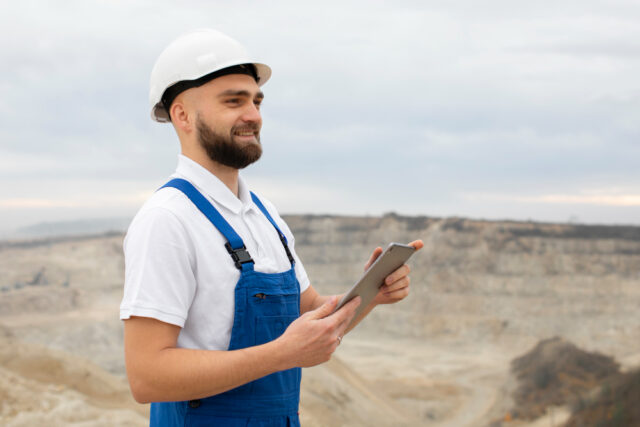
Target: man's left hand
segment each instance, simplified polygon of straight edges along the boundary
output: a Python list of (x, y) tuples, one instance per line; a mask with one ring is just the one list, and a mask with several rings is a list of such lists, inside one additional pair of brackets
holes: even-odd
[[(386, 278), (372, 304), (388, 304), (395, 303), (407, 297), (409, 293), (410, 278), (409, 277), (410, 268), (406, 263), (388, 276)], [(380, 256), (383, 251), (381, 247), (377, 247), (374, 251), (371, 257), (365, 266), (365, 271), (369, 268), (376, 259)], [(420, 250), (424, 245), (421, 240), (417, 240), (410, 243), (416, 250)]]

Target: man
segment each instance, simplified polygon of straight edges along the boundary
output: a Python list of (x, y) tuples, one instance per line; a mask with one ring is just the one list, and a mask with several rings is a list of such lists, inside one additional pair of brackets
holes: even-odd
[[(339, 344), (360, 300), (356, 298), (332, 314), (339, 296), (321, 296), (313, 289), (295, 252), (293, 235), (270, 202), (250, 192), (238, 172), (260, 157), (261, 102), (264, 96), (259, 87), (270, 78), (271, 68), (250, 59), (241, 44), (214, 30), (199, 30), (185, 34), (169, 45), (158, 59), (151, 74), (151, 117), (158, 122), (172, 122), (182, 146), (177, 169), (171, 180), (150, 198), (133, 220), (124, 243), (126, 267), (125, 288), (119, 316), (125, 321), (125, 360), (132, 393), (138, 402), (152, 402), (150, 424), (156, 426), (213, 425), (299, 425), (298, 415), (300, 368), (327, 362)], [(361, 318), (378, 304), (400, 301), (409, 293), (408, 266), (403, 266), (386, 279), (386, 284)], [(375, 249), (369, 264), (380, 254), (381, 248)], [(423, 242), (417, 241), (412, 244), (419, 250)]]

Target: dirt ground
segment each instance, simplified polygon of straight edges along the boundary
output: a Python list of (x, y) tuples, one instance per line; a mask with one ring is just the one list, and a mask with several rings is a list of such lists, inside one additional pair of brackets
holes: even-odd
[[(290, 222), (297, 239), (298, 249), (319, 293), (337, 293), (359, 276), (363, 254), (380, 241), (408, 241), (415, 235), (424, 238), (426, 246), (412, 266), (412, 294), (402, 305), (378, 308), (358, 328), (346, 337), (330, 363), (304, 370), (300, 413), (304, 426), (487, 426), (491, 425), (520, 426), (527, 424), (509, 419), (513, 403), (510, 396), (516, 385), (509, 371), (511, 360), (531, 350), (539, 340), (556, 336), (567, 338), (581, 348), (613, 356), (626, 370), (640, 365), (640, 239), (616, 228), (600, 230), (530, 224), (398, 218), (390, 216), (381, 219), (293, 217)], [(128, 426), (147, 425), (148, 406), (135, 403), (129, 393), (123, 364), (122, 325), (118, 315), (123, 280), (122, 235), (0, 245), (0, 426)], [(533, 426), (561, 425), (569, 416), (568, 408), (549, 408), (545, 416), (528, 424)]]

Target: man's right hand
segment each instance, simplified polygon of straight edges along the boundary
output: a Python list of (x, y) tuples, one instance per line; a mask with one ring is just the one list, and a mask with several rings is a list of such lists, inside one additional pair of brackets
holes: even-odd
[(291, 367), (311, 367), (328, 361), (339, 344), (338, 337), (342, 338), (346, 329), (354, 315), (356, 309), (360, 303), (360, 297), (356, 297), (336, 312), (332, 314), (338, 302), (338, 296), (333, 296), (317, 309), (307, 312), (294, 321), (276, 341), (280, 346), (289, 364), (293, 362)]

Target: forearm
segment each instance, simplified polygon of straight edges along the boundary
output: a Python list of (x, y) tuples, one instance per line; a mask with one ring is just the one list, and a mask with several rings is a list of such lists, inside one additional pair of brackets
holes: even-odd
[(202, 398), (221, 393), (272, 373), (292, 367), (282, 357), (275, 341), (263, 345), (232, 351), (218, 351), (177, 348), (166, 348), (151, 354), (139, 355), (135, 357), (127, 357), (127, 372), (132, 391), (136, 400), (142, 403), (158, 401), (178, 401)]
[[(308, 311), (292, 322), (280, 337), (265, 344), (232, 351), (220, 351), (177, 348), (177, 342), (181, 327), (151, 318), (134, 316), (125, 321), (124, 332), (125, 362), (129, 381), (133, 396), (139, 403), (190, 400), (216, 395), (272, 373), (296, 367), (310, 367), (327, 361), (337, 346), (336, 336), (341, 336), (356, 310), (359, 299), (350, 302), (333, 314), (338, 298), (329, 299), (321, 298), (327, 303), (312, 311)], [(312, 292), (306, 291), (302, 297), (304, 307), (310, 307), (316, 299)]]

